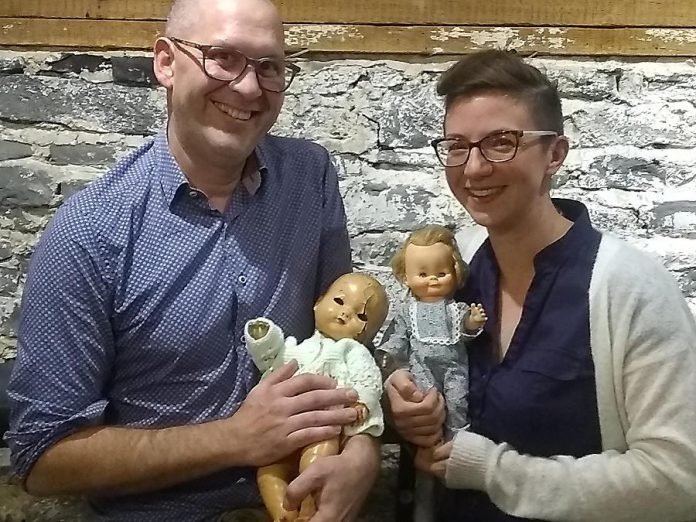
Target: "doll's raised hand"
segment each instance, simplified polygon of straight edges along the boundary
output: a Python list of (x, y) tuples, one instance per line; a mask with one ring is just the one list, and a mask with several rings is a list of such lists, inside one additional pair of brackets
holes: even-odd
[(472, 303), (470, 306), (470, 310), (464, 322), (465, 329), (468, 331), (473, 331), (477, 330), (483, 326), (487, 320), (487, 316), (483, 307), (481, 304)]

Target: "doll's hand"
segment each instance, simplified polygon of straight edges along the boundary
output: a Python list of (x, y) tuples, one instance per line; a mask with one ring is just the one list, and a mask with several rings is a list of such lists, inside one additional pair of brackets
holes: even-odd
[(487, 316), (483, 307), (481, 304), (472, 303), (470, 306), (470, 310), (464, 325), (466, 330), (471, 331), (477, 330), (484, 325), (487, 319)]
[(269, 330), (269, 324), (263, 321), (254, 321), (249, 325), (248, 330), (249, 334), (254, 340), (258, 340), (266, 336)]
[(357, 413), (357, 418), (352, 424), (352, 426), (358, 426), (362, 424), (366, 419), (369, 411), (365, 404), (358, 402), (356, 402), (353, 406)]

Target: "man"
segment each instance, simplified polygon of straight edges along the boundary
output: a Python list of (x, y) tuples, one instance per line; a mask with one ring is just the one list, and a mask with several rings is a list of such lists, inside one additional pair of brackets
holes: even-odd
[[(155, 43), (155, 74), (167, 91), (168, 123), (164, 131), (62, 207), (43, 236), (32, 259), (24, 295), (18, 358), (10, 386), (13, 411), (8, 436), (15, 472), (32, 494), (86, 494), (100, 520), (214, 520), (226, 512), (258, 505), (254, 468), (273, 462), (303, 446), (335, 435), (355, 418), (355, 391), (338, 389), (328, 377), (292, 376), (297, 366), (290, 362), (260, 384), (242, 337), (245, 321), (256, 316), (270, 317), (289, 334), (303, 339), (313, 334), (312, 303), (334, 278), (350, 270), (349, 244), (336, 175), (325, 150), (308, 142), (267, 136), (278, 115), (295, 69), (284, 62), (282, 23), (269, 0), (179, 0), (172, 6), (165, 35)], [(319, 507), (313, 522), (352, 520), (377, 473), (379, 458), (377, 443), (365, 435), (351, 438), (341, 455), (325, 459), (308, 469), (288, 487), (287, 507), (292, 510), (307, 494), (313, 494)]]

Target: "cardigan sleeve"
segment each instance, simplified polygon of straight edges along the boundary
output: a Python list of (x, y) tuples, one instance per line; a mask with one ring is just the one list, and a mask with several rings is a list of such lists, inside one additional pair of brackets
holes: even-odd
[[(696, 324), (672, 276), (658, 263), (637, 251), (623, 246), (612, 255), (611, 268), (601, 275), (605, 290), (602, 310), (592, 310), (593, 328), (605, 328), (611, 340), (607, 359), (595, 358), (595, 364), (612, 364), (611, 393), (598, 394), (598, 398), (610, 396), (617, 402), (613, 408), (619, 412), (618, 431), (623, 430), (623, 447), (607, 447), (603, 428), (604, 452), (579, 458), (564, 456), (542, 458), (520, 454), (508, 444), (498, 444), (478, 434), (460, 431), (454, 440), (446, 471), (446, 483), (449, 488), (484, 490), (500, 509), (515, 516), (548, 520), (660, 522), (696, 520)], [(604, 411), (600, 403), (600, 423)]]

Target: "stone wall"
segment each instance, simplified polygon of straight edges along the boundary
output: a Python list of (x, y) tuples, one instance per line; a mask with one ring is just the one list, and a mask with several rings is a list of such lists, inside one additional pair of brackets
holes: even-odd
[[(559, 83), (572, 150), (564, 169), (556, 176), (555, 195), (580, 199), (589, 206), (594, 223), (661, 257), (678, 280), (690, 306), (696, 312), (696, 78), (693, 62), (538, 58), (531, 61)], [(162, 125), (165, 116), (164, 93), (155, 87), (148, 55), (133, 53), (88, 54), (0, 52), (0, 357), (12, 357), (25, 269), (39, 234), (62, 201), (102, 173), (105, 167), (147, 140)], [(341, 60), (308, 61), (289, 93), (275, 133), (316, 139), (333, 153), (340, 171), (356, 265), (373, 272), (395, 289), (386, 263), (406, 232), (428, 221), (463, 227), (472, 223), (452, 196), (427, 141), (440, 135), (442, 105), (433, 88), (447, 61)]]
[[(692, 62), (567, 59), (534, 59), (560, 85), (572, 151), (564, 169), (556, 176), (556, 195), (579, 198), (588, 204), (597, 227), (613, 232), (662, 257), (679, 282), (690, 305), (696, 310), (696, 111), (696, 71)], [(165, 116), (164, 93), (154, 85), (149, 56), (133, 54), (18, 53), (0, 50), (0, 352), (10, 355), (15, 339), (24, 272), (38, 236), (60, 202), (103, 172), (104, 168), (148, 139), (162, 125)], [(390, 279), (386, 262), (405, 232), (427, 221), (467, 226), (471, 221), (448, 192), (442, 171), (427, 142), (439, 135), (442, 107), (433, 87), (446, 62), (428, 62), (335, 60), (306, 62), (287, 99), (275, 133), (306, 137), (322, 143), (333, 153), (341, 173), (341, 184), (347, 208), (356, 264)]]

